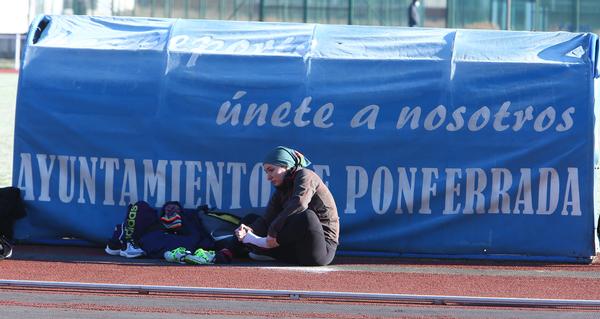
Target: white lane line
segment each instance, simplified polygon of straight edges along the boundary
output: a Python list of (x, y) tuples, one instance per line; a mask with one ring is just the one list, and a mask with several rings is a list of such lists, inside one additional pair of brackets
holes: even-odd
[(340, 271), (341, 270), (336, 268), (324, 266), (320, 267), (286, 267), (288, 266), (276, 267), (270, 266), (268, 267), (260, 267), (258, 268), (267, 270), (284, 271), (292, 271), (296, 272), (313, 273), (327, 273), (331, 272)]

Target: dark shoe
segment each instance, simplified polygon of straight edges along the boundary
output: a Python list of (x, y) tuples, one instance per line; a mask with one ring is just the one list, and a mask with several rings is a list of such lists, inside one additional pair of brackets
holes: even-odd
[(12, 246), (4, 236), (0, 235), (0, 259), (10, 258), (12, 255)]
[(217, 264), (230, 264), (233, 260), (233, 256), (232, 252), (228, 249), (227, 248), (223, 248), (216, 253), (214, 261)]
[(252, 260), (259, 261), (275, 261), (276, 259), (270, 256), (266, 255), (259, 254), (254, 252), (249, 252), (248, 255)]
[(122, 249), (126, 249), (126, 247), (125, 243), (120, 239), (124, 237), (123, 234), (123, 229), (121, 224), (117, 224), (119, 225), (116, 225), (112, 236), (107, 243), (107, 245), (105, 248), (105, 252), (110, 255), (117, 256), (119, 256)]

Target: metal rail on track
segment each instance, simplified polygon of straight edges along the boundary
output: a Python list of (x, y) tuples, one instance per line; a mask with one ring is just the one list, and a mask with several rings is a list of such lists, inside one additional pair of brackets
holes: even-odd
[(96, 291), (119, 292), (134, 292), (146, 294), (152, 293), (171, 294), (177, 293), (181, 294), (206, 295), (225, 297), (272, 297), (287, 298), (296, 300), (305, 299), (314, 299), (340, 301), (370, 301), (408, 303), (429, 303), (437, 305), (443, 305), (496, 306), (531, 307), (543, 307), (600, 308), (600, 300), (547, 299), (529, 298), (507, 298), (485, 297), (426, 295), (365, 293), (318, 291), (274, 290), (225, 288), (195, 287), (165, 286), (139, 285), (63, 282), (14, 280), (0, 280), (0, 288), (12, 287), (46, 289)]

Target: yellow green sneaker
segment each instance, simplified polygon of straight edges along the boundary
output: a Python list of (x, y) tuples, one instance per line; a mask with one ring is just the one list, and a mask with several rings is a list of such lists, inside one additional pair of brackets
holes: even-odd
[(214, 263), (215, 257), (215, 252), (210, 250), (205, 250), (201, 248), (199, 248), (193, 253), (195, 254), (190, 254), (186, 255), (183, 259), (185, 263), (192, 264), (210, 264)]
[(179, 247), (170, 251), (166, 251), (164, 254), (164, 258), (169, 262), (172, 262), (185, 263), (184, 258), (192, 253), (185, 248), (183, 247)]

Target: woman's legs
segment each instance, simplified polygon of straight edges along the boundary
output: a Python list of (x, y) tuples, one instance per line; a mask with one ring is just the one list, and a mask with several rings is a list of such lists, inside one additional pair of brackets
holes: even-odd
[[(327, 265), (333, 260), (338, 245), (325, 239), (322, 226), (316, 214), (311, 210), (307, 210), (303, 212), (289, 216), (277, 237), (277, 240), (280, 246), (272, 249), (259, 249), (257, 253), (273, 257), (278, 260), (290, 263), (305, 265)], [(234, 256), (244, 256), (247, 252), (247, 247), (235, 238), (231, 238), (225, 242), (221, 244), (233, 252)], [(266, 228), (256, 233), (260, 236), (266, 236)], [(259, 216), (251, 216), (254, 221)], [(246, 223), (242, 220), (243, 223), (250, 224), (250, 222)]]
[(327, 265), (333, 260), (337, 247), (337, 245), (326, 240), (324, 234), (322, 226), (316, 214), (311, 210), (307, 210), (300, 213), (289, 216), (286, 222), (276, 238), (280, 246), (267, 254), (283, 261), (305, 265)]

